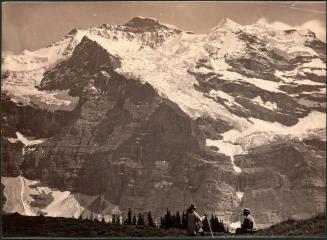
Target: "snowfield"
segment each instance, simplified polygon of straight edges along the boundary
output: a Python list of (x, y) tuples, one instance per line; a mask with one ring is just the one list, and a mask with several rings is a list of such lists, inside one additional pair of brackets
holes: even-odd
[[(253, 125), (246, 119), (238, 117), (231, 113), (222, 105), (204, 96), (199, 92), (195, 90), (194, 85), (198, 83), (188, 71), (207, 73), (214, 72), (221, 75), (224, 79), (232, 81), (241, 81), (253, 84), (258, 87), (271, 92), (282, 92), (279, 88), (281, 83), (255, 78), (248, 78), (231, 70), (231, 66), (226, 63), (225, 58), (227, 56), (236, 58), (243, 55), (246, 47), (243, 41), (236, 36), (237, 32), (242, 31), (253, 34), (266, 43), (268, 48), (280, 50), (279, 54), (288, 56), (292, 58), (308, 54), (312, 56), (318, 55), (311, 49), (303, 45), (310, 35), (310, 31), (301, 29), (287, 33), (283, 30), (276, 29), (261, 22), (256, 24), (243, 26), (227, 18), (223, 20), (206, 34), (191, 34), (181, 31), (176, 27), (161, 23), (157, 20), (151, 19), (168, 29), (157, 29), (156, 33), (163, 42), (154, 42), (154, 47), (149, 43), (156, 41), (151, 32), (145, 32), (141, 34), (132, 32), (126, 32), (127, 26), (106, 25), (99, 27), (92, 27), (86, 30), (78, 29), (56, 42), (45, 48), (33, 52), (25, 51), (22, 55), (8, 56), (4, 58), (3, 69), (9, 73), (9, 78), (3, 81), (2, 88), (12, 97), (14, 101), (26, 103), (45, 103), (52, 106), (53, 110), (61, 109), (71, 110), (77, 105), (78, 99), (70, 97), (67, 93), (60, 98), (58, 93), (39, 91), (35, 88), (40, 82), (45, 71), (55, 64), (71, 56), (74, 48), (81, 40), (85, 36), (101, 45), (111, 54), (119, 56), (122, 62), (121, 68), (116, 71), (129, 77), (149, 83), (163, 96), (178, 104), (188, 115), (195, 119), (202, 116), (208, 116), (230, 122), (232, 126), (241, 131)], [(295, 71), (284, 74), (276, 71), (276, 76), (280, 76), (286, 83), (299, 72), (312, 72), (320, 76), (326, 75), (325, 67), (322, 61), (315, 58), (311, 62), (305, 63)], [(276, 103), (264, 102), (259, 99), (253, 99), (254, 103), (276, 111)], [(227, 100), (230, 105), (234, 104), (231, 96), (218, 92), (211, 92), (212, 95), (217, 95)], [(198, 59), (207, 59), (209, 68), (204, 67), (196, 68)], [(309, 70), (311, 66), (319, 69)], [(215, 57), (210, 57), (213, 53)], [(138, 17), (142, 19), (148, 18)]]
[[(103, 196), (89, 196), (82, 194), (74, 194), (68, 191), (61, 191), (40, 185), (40, 181), (30, 180), (21, 176), (16, 177), (1, 177), (1, 182), (4, 186), (4, 195), (6, 199), (3, 210), (12, 213), (16, 212), (23, 215), (32, 216), (40, 215), (39, 209), (36, 205), (42, 205), (42, 214), (47, 216), (58, 217), (69, 217), (78, 218), (81, 214), (84, 217), (90, 217), (91, 215), (98, 218), (104, 217), (107, 221), (112, 218), (112, 214), (119, 214), (120, 212), (119, 207), (105, 200)], [(89, 210), (91, 205), (99, 198), (102, 205), (105, 206), (101, 214)], [(47, 205), (43, 203), (48, 199)]]

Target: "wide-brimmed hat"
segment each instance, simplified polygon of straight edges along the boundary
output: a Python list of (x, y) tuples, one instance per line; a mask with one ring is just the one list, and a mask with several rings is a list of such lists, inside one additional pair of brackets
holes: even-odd
[(195, 210), (196, 208), (197, 207), (193, 204), (192, 203), (189, 209), (191, 210)]
[(250, 209), (248, 208), (244, 208), (243, 211), (243, 213), (250, 213)]

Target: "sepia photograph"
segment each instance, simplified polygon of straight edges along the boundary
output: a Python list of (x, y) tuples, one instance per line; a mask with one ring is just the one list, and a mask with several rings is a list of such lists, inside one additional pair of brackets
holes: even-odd
[(1, 238), (50, 238), (206, 239), (300, 237), (326, 239), (326, 1), (253, 1), (50, 1), (20, 2), (8, 1), (1, 3), (1, 225)]

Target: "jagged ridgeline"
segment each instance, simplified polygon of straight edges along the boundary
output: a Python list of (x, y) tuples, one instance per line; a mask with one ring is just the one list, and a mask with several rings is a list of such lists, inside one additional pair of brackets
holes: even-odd
[(24, 215), (37, 215), (69, 217), (103, 216), (106, 220), (117, 214), (126, 218), (130, 207), (138, 212), (151, 211), (154, 221), (159, 222), (168, 207), (173, 212), (184, 209), (191, 203), (196, 203), (199, 213), (203, 215), (203, 206), (213, 213), (228, 226), (235, 226), (240, 218), (240, 209), (245, 206), (250, 208), (258, 225), (270, 225), (290, 218), (301, 219), (317, 215), (325, 209), (325, 115), (326, 68), (325, 44), (311, 30), (276, 29), (258, 24), (243, 26), (227, 18), (205, 34), (194, 34), (150, 18), (135, 17), (123, 26), (107, 25), (85, 29), (75, 29), (61, 39), (40, 50), (4, 57), (2, 65), (2, 160), (1, 177), (3, 212), (8, 213), (17, 212)]

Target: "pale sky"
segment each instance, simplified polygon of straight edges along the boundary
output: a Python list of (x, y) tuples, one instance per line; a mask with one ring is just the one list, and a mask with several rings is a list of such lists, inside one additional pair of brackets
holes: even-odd
[(92, 26), (99, 26), (104, 23), (109, 24), (123, 24), (127, 22), (135, 16), (140, 16), (157, 18), (162, 22), (174, 25), (183, 30), (192, 31), (196, 33), (205, 33), (211, 28), (217, 25), (221, 19), (227, 17), (242, 25), (252, 24), (258, 21), (274, 24), (282, 23), (295, 27), (304, 26), (316, 32), (325, 42), (326, 8), (326, 2), (320, 2), (201, 2), (179, 2), (174, 2), (59, 2), (55, 3), (43, 2), (28, 3), (24, 2), (18, 3), (16, 2), (2, 3), (2, 47), (4, 52), (17, 54), (21, 52), (25, 49), (30, 50), (35, 50), (44, 47), (66, 35), (72, 28), (86, 28)]

